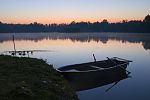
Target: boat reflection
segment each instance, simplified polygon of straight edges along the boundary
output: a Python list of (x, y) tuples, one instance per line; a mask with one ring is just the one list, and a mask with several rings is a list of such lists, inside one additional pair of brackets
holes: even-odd
[[(81, 77), (76, 77), (78, 79), (76, 80), (67, 79), (71, 86), (77, 91), (81, 91), (95, 88), (110, 84), (111, 84), (113, 85), (107, 89), (106, 88), (106, 92), (108, 91), (118, 83), (122, 80), (132, 77), (128, 75), (130, 74), (128, 72), (127, 74), (125, 70), (120, 73), (115, 74), (117, 75), (104, 75), (104, 78), (103, 76), (99, 76), (97, 75), (97, 77), (89, 78), (90, 79), (85, 79)], [(87, 73), (87, 78), (88, 76), (91, 77), (90, 73)], [(112, 84), (113, 82), (115, 84)], [(98, 73), (94, 73), (96, 74)], [(75, 76), (73, 77), (75, 78)]]

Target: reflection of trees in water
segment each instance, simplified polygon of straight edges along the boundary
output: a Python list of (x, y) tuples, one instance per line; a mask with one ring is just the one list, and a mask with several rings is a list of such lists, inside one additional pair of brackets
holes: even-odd
[[(59, 39), (64, 40), (68, 39), (74, 42), (78, 41), (81, 42), (89, 42), (93, 41), (97, 42), (101, 42), (105, 44), (109, 41), (107, 40), (112, 40), (121, 41), (123, 43), (129, 42), (132, 43), (142, 43), (143, 47), (147, 50), (150, 49), (150, 34), (144, 33), (16, 33), (18, 34), (13, 34), (15, 35), (15, 39), (18, 40), (30, 40), (36, 42), (43, 40), (43, 39), (48, 40), (57, 40)], [(2, 33), (4, 34), (0, 34), (0, 42), (7, 41), (13, 40), (12, 39), (12, 37), (13, 33), (12, 35), (7, 33)]]
[[(145, 50), (149, 50), (150, 48), (150, 43), (143, 42), (142, 44)], [(150, 42), (150, 41), (149, 40), (149, 42)]]

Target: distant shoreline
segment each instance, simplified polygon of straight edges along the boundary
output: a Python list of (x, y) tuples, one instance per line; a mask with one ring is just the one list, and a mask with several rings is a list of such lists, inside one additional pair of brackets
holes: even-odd
[(144, 19), (143, 21), (139, 20), (134, 20), (128, 21), (124, 20), (121, 22), (114, 23), (110, 23), (105, 19), (101, 22), (92, 22), (94, 23), (88, 22), (74, 22), (74, 21), (69, 24), (43, 24), (35, 22), (30, 24), (9, 24), (0, 22), (0, 33), (32, 33), (47, 32), (51, 32), (68, 33), (74, 33), (93, 32), (115, 32), (132, 33), (150, 33), (150, 27), (149, 29), (150, 23), (150, 15), (147, 15)]

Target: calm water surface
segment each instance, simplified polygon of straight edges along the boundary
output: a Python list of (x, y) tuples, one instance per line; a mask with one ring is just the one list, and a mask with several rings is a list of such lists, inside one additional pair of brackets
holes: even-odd
[[(15, 36), (16, 49), (19, 50), (49, 50), (52, 52), (36, 52), (29, 56), (32, 57), (46, 59), (48, 59), (47, 60), (49, 64), (53, 64), (55, 68), (58, 68), (62, 66), (67, 65), (78, 63), (88, 62), (93, 60), (92, 54), (94, 53), (96, 57), (97, 60), (102, 60), (107, 58), (105, 57), (112, 57), (116, 56), (134, 61), (128, 66), (127, 70), (131, 71), (130, 78), (125, 79), (121, 81), (110, 90), (107, 92), (104, 91), (109, 88), (113, 83), (111, 84), (94, 88), (77, 92), (77, 94), (80, 100), (136, 100), (150, 100), (150, 44), (150, 34), (134, 33), (78, 33), (22, 33), (18, 34), (13, 33)], [(4, 51), (13, 50), (12, 34), (6, 33), (0, 33), (0, 52), (3, 53)], [(89, 83), (84, 83), (87, 84)]]

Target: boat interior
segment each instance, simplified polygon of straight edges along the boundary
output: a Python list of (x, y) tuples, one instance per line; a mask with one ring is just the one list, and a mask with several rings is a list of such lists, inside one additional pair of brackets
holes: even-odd
[(125, 61), (121, 61), (114, 59), (110, 59), (112, 60), (106, 60), (94, 62), (85, 63), (81, 64), (70, 65), (62, 67), (58, 69), (59, 71), (72, 72), (78, 72), (85, 71), (100, 70), (104, 70), (111, 67), (116, 67), (114, 66), (120, 65), (126, 63)]

